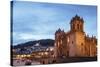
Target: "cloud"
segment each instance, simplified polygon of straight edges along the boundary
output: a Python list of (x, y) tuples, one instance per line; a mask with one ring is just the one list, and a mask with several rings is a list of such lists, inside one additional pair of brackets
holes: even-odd
[[(96, 35), (97, 32), (96, 31), (97, 27), (96, 29), (96, 17), (97, 19), (96, 11), (96, 7), (94, 6), (90, 6), (74, 5), (58, 4), (41, 3), (35, 2), (29, 2), (19, 1), (15, 1), (13, 5), (13, 40), (14, 42), (12, 43), (19, 43), (31, 40), (44, 39), (49, 38), (54, 39), (54, 35), (56, 30), (59, 28), (63, 29), (67, 32), (70, 28), (70, 24), (69, 23), (72, 17), (76, 15), (77, 14), (82, 17), (84, 18), (85, 22), (85, 27), (86, 27), (85, 29), (86, 33), (92, 34)], [(94, 31), (93, 29), (94, 33), (90, 32), (92, 31), (91, 28), (93, 26), (95, 26)]]
[(25, 42), (34, 40), (47, 39), (54, 39), (54, 35), (50, 35), (46, 34), (42, 35), (44, 34), (38, 35), (39, 34), (36, 35), (35, 33), (35, 35), (27, 33), (15, 33), (14, 31), (13, 36), (14, 40), (13, 41), (13, 45), (17, 45), (17, 44)]
[(39, 35), (27, 34), (20, 34), (20, 39), (26, 40), (35, 39), (33, 40), (45, 39), (51, 38), (54, 39), (54, 35)]

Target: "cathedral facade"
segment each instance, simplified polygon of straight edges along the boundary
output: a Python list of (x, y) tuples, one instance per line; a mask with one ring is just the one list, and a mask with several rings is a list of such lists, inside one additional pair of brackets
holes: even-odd
[(87, 35), (86, 34), (84, 30), (84, 21), (82, 17), (81, 19), (81, 17), (77, 15), (71, 19), (70, 24), (70, 30), (68, 32), (64, 32), (64, 30), (62, 30), (59, 28), (55, 33), (55, 45), (54, 49), (55, 48), (54, 50), (55, 54), (54, 52), (55, 57), (93, 57), (97, 56), (97, 40), (95, 36), (90, 37)]

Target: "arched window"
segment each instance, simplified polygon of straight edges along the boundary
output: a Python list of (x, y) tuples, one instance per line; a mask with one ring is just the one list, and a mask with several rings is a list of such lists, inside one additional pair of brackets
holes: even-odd
[(82, 24), (80, 25), (81, 31), (83, 31), (83, 25)]
[(79, 24), (77, 24), (77, 28), (79, 31), (80, 26), (79, 28)]
[(81, 45), (81, 49), (82, 55), (84, 51), (84, 47), (82, 42)]
[(73, 45), (73, 40), (72, 43)]
[(83, 43), (81, 43), (81, 46), (83, 46)]

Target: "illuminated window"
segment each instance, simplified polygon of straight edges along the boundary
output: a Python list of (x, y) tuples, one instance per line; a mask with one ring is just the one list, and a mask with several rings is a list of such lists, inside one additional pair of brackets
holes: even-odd
[(68, 36), (67, 41), (69, 44), (69, 38)]
[(59, 43), (58, 41), (58, 48), (60, 44)]
[(61, 39), (61, 43), (62, 45), (62, 41)]

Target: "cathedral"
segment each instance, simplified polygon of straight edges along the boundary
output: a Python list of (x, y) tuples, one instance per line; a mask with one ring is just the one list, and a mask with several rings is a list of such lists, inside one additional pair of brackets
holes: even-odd
[(84, 30), (84, 19), (77, 15), (73, 17), (70, 22), (70, 30), (68, 32), (64, 32), (64, 30), (62, 30), (59, 28), (55, 33), (55, 42), (54, 49), (55, 47), (54, 52), (55, 52), (54, 55), (56, 57), (96, 57), (97, 55), (97, 38), (95, 36), (91, 36), (91, 38), (88, 34), (87, 36)]

